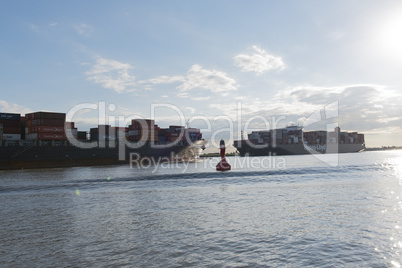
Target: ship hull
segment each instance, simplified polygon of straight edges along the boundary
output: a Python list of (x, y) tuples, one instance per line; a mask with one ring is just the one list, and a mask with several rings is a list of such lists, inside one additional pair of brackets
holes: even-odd
[(234, 145), (237, 149), (240, 155), (243, 156), (247, 155), (252, 156), (282, 155), (293, 155), (316, 154), (345, 153), (352, 153), (361, 151), (365, 149), (364, 144), (334, 144), (326, 145), (326, 144), (310, 146), (305, 144), (279, 144), (275, 146), (263, 145), (256, 145), (250, 144), (244, 140), (242, 141), (235, 141)]
[[(158, 158), (188, 160), (198, 157), (202, 146), (206, 141), (200, 140), (191, 145), (184, 145), (166, 146), (166, 148), (156, 148), (148, 144), (136, 149), (126, 147), (123, 151), (124, 156), (122, 157), (122, 153), (118, 146), (114, 147), (100, 148), (94, 148), (86, 149), (73, 146), (33, 146), (29, 147), (17, 146), (0, 146), (0, 170), (20, 169), (41, 168), (71, 167), (80, 166), (113, 165), (124, 164), (128, 164), (132, 161), (147, 158)], [(130, 164), (136, 164), (135, 162)]]

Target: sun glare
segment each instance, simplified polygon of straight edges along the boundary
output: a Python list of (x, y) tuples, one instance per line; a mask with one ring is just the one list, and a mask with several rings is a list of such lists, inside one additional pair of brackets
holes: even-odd
[(395, 163), (394, 161), (395, 169), (395, 174), (398, 178), (399, 179), (399, 183), (402, 187), (402, 152), (401, 152), (399, 157), (395, 158)]
[(379, 44), (381, 48), (380, 49), (386, 54), (393, 57), (402, 57), (402, 12), (397, 14), (393, 14), (385, 19), (383, 24), (380, 27), (380, 31), (378, 39)]

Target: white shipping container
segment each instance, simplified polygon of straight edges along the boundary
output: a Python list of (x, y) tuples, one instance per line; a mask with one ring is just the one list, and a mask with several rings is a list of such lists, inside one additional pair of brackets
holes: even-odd
[(16, 141), (17, 140), (21, 140), (21, 134), (3, 134), (3, 139), (6, 140), (12, 140)]

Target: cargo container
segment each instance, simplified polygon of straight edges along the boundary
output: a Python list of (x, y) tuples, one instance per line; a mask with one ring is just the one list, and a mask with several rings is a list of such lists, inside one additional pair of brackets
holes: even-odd
[(75, 123), (73, 122), (65, 122), (65, 128), (71, 128), (71, 129), (75, 128)]
[[(72, 128), (71, 131), (72, 134), (76, 139), (78, 135), (78, 131), (77, 128)], [(65, 136), (65, 133), (64, 134)]]
[(87, 132), (85, 131), (77, 131), (77, 139), (80, 140), (86, 140), (87, 138)]
[(10, 127), (3, 125), (3, 133), (16, 134), (21, 134), (21, 128), (19, 127)]
[(25, 115), (27, 118), (27, 120), (46, 119), (52, 119), (61, 120), (65, 121), (66, 117), (66, 114), (64, 113), (46, 112), (36, 112), (34, 113), (30, 113)]
[(364, 134), (358, 134), (358, 143), (364, 143), (365, 142), (364, 138)]
[(98, 127), (96, 128), (91, 128), (90, 131), (90, 140), (93, 141), (100, 141), (115, 140), (117, 136), (116, 129), (118, 128), (112, 127), (109, 125), (98, 125)]
[(64, 133), (34, 133), (26, 135), (26, 139), (29, 140), (66, 140), (66, 137)]
[(36, 126), (31, 128), (31, 132), (27, 132), (30, 133), (64, 133), (65, 131), (64, 127), (58, 126)]
[(20, 121), (21, 116), (20, 114), (8, 113), (0, 113), (0, 120), (5, 120)]
[(31, 134), (33, 133), (30, 134), (26, 133), (25, 136), (25, 140), (36, 140), (37, 138), (37, 134)]
[(65, 121), (64, 120), (56, 119), (35, 119), (33, 120), (32, 121), (32, 126), (59, 126), (64, 127), (65, 123)]
[(129, 127), (129, 129), (131, 125), (131, 130), (132, 129), (139, 129), (143, 127), (147, 127), (147, 128), (151, 127), (155, 127), (155, 123), (154, 120), (148, 119), (133, 119), (131, 124)]
[(4, 126), (3, 124), (3, 133), (8, 134), (21, 134), (21, 130), (20, 127), (12, 127)]
[(3, 126), (15, 127), (19, 127), (20, 125), (20, 121), (18, 120), (0, 120), (0, 124), (5, 125)]
[(134, 119), (133, 121), (132, 119), (132, 124), (128, 126), (128, 136), (130, 141), (139, 141), (139, 140), (155, 142), (159, 141), (158, 134), (158, 132), (160, 128), (156, 125), (155, 126), (154, 120), (146, 119)]
[(11, 140), (16, 141), (21, 140), (21, 134), (9, 134), (3, 133), (2, 135), (2, 139), (5, 140)]

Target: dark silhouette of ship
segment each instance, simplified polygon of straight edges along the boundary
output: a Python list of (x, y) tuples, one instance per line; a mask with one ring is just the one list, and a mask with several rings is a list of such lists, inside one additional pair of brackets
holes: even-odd
[(37, 168), (120, 164), (129, 163), (135, 153), (135, 159), (142, 158), (164, 158), (164, 160), (187, 161), (198, 157), (206, 142), (202, 138), (202, 134), (199, 129), (181, 126), (169, 126), (169, 128), (159, 128), (152, 119), (135, 119), (126, 127), (113, 127), (109, 125), (100, 125), (95, 128), (91, 128), (89, 132), (83, 131), (78, 131), (73, 122), (66, 122), (66, 114), (62, 113), (42, 112), (37, 112), (21, 116), (20, 114), (0, 113), (0, 169), (14, 169)]
[(254, 131), (248, 135), (248, 140), (235, 140), (234, 145), (241, 156), (247, 155), (252, 156), (281, 155), (323, 154), (334, 153), (345, 153), (358, 152), (365, 149), (364, 135), (356, 132), (341, 132), (339, 127), (336, 127), (333, 132), (321, 131), (303, 131), (303, 128), (298, 126), (289, 126), (285, 128), (261, 131)]

